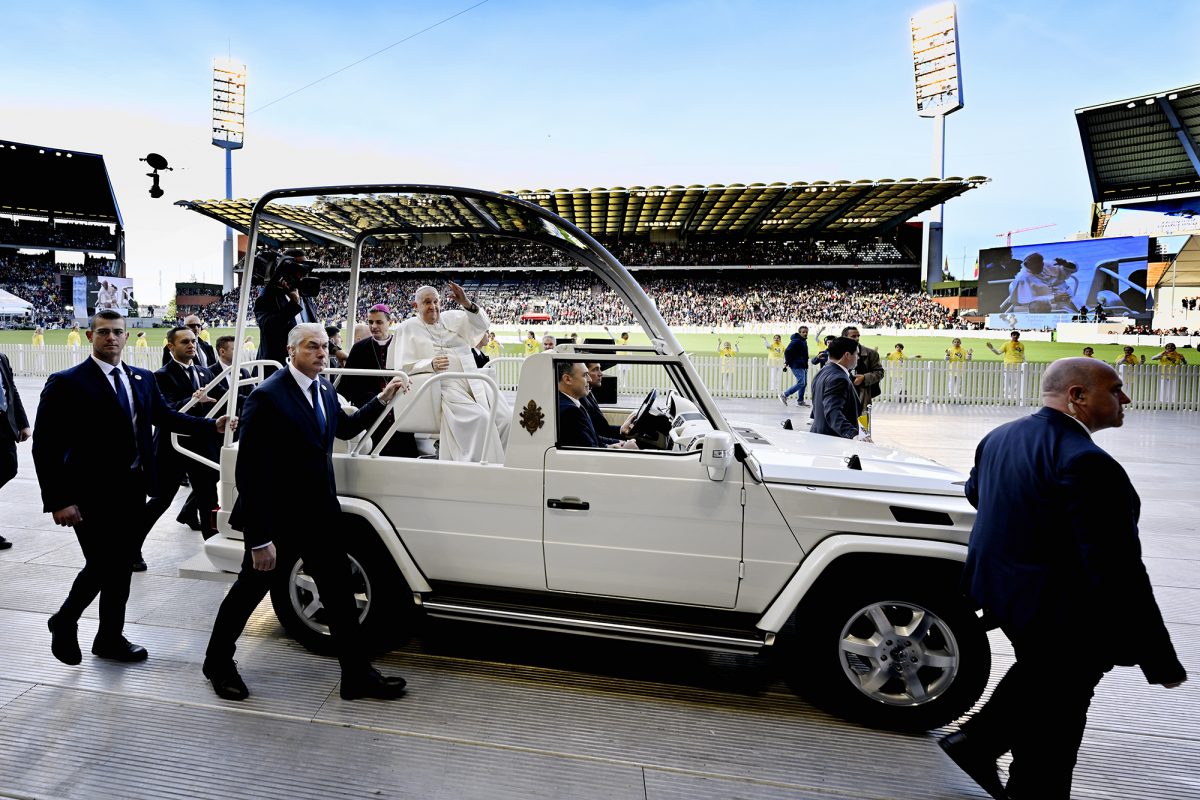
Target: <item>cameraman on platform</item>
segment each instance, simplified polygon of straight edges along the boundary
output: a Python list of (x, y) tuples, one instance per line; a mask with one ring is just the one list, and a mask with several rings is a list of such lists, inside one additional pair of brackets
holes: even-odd
[[(275, 360), (282, 364), (287, 362), (287, 335), (295, 325), (304, 322), (320, 323), (313, 300), (319, 292), (319, 282), (306, 276), (313, 265), (306, 262), (301, 250), (287, 250), (283, 254), (263, 253), (256, 258), (256, 272), (265, 272), (267, 279), (266, 285), (254, 305), (254, 314), (260, 330), (260, 345), (256, 358)], [(267, 368), (267, 375), (274, 370)]]

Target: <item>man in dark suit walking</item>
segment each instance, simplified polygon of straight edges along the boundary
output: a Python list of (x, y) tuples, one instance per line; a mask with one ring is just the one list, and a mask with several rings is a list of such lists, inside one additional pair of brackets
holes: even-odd
[[(218, 371), (217, 358), (214, 347), (199, 337), (205, 326), (199, 316), (193, 314), (186, 316), (181, 326), (191, 331), (196, 337), (196, 348), (195, 361), (197, 365), (204, 367), (214, 372)], [(163, 347), (162, 365), (166, 366), (171, 362), (172, 356), (171, 348), (169, 342)]]
[[(963, 581), (972, 599), (994, 619), (1012, 642), (1017, 660), (997, 687), (989, 702), (957, 732), (939, 742), (947, 755), (995, 798), (1067, 800), (1090, 701), (1102, 675), (1115, 665), (1140, 666), (1148, 682), (1174, 688), (1187, 679), (1159, 612), (1142, 559), (1137, 527), (1141, 501), (1121, 465), (1092, 441), (1091, 433), (1123, 424), (1123, 406), (1130, 401), (1115, 370), (1095, 359), (1073, 358), (1054, 362), (1042, 376), (1042, 408), (1033, 415), (998, 427), (980, 442), (965, 492), (978, 512), (970, 540)], [(1011, 750), (1013, 757), (1007, 788), (997, 774), (997, 758)], [(1064, 643), (1083, 642), (1064, 659)]]
[[(154, 438), (157, 466), (156, 485), (146, 510), (145, 534), (151, 529), (176, 496), (183, 476), (187, 475), (192, 492), (176, 521), (199, 530), (206, 540), (216, 534), (211, 524), (212, 511), (217, 505), (217, 474), (213, 469), (177, 452), (172, 445), (170, 432), (159, 429)], [(187, 327), (177, 327), (168, 333), (168, 342), (172, 355), (171, 361), (153, 374), (167, 406), (178, 412), (213, 379), (212, 372), (196, 363), (197, 337)], [(219, 442), (215, 435), (182, 440), (181, 444), (188, 450), (213, 461), (219, 458)], [(216, 400), (205, 397), (185, 413), (195, 417), (203, 417)], [(134, 562), (134, 571), (142, 571), (147, 568), (140, 552)]]
[(371, 424), (397, 392), (407, 387), (407, 378), (396, 377), (352, 417), (340, 408), (333, 386), (320, 375), (328, 360), (328, 338), (321, 324), (307, 323), (293, 327), (286, 343), (292, 362), (266, 379), (246, 400), (235, 474), (239, 496), (230, 523), (244, 531), (245, 555), (238, 578), (220, 606), (202, 668), (219, 697), (241, 701), (250, 695), (233, 662), (237, 639), (273, 581), (288, 578), (274, 572), (277, 560), (289, 564), (294, 555), (303, 560), (305, 570), (316, 582), (342, 670), (341, 695), (345, 700), (362, 697), (395, 698), (404, 692), (404, 679), (383, 676), (372, 667), (359, 629), (358, 610), (351, 585), (351, 569), (344, 545), (339, 544), (340, 512), (331, 453), (335, 437), (348, 440)]
[(128, 338), (122, 315), (110, 309), (95, 314), (86, 335), (93, 346), (90, 357), (75, 367), (50, 375), (42, 392), (33, 439), (33, 455), (45, 511), (51, 513), (56, 524), (73, 527), (86, 560), (60, 610), (48, 619), (54, 656), (67, 665), (82, 661), (76, 635), (78, 619), (93, 600), (100, 596), (99, 629), (91, 651), (99, 657), (128, 662), (146, 659), (148, 651), (123, 637), (124, 614), (130, 588), (131, 565), (143, 535), (147, 488), (152, 487), (156, 466), (150, 426), (196, 436), (223, 431), (232, 419), (205, 420), (177, 413), (165, 405), (152, 372), (122, 364), (121, 355)]
[(838, 337), (828, 344), (827, 351), (827, 362), (814, 379), (812, 390), (812, 423), (810, 432), (844, 438), (870, 440), (862, 433), (858, 420), (860, 409), (858, 394), (852, 381), (851, 374), (858, 361), (858, 343), (847, 337)]
[[(0, 489), (16, 476), (18, 468), (16, 444), (28, 440), (32, 432), (19, 394), (16, 388), (11, 366), (6, 356), (0, 352)], [(0, 535), (0, 550), (9, 549), (13, 544)]]

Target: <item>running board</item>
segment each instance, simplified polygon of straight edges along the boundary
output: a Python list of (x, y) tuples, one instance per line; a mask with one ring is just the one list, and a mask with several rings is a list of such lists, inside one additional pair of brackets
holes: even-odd
[(609, 622), (504, 609), (457, 604), (425, 599), (420, 604), (430, 616), (525, 628), (651, 643), (665, 644), (708, 650), (742, 653), (755, 652), (774, 643), (775, 633), (765, 632), (760, 636), (740, 636), (671, 629), (621, 622)]

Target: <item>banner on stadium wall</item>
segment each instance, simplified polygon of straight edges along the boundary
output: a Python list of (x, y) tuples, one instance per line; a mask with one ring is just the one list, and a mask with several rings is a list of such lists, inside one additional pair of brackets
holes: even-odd
[(1036, 330), (1055, 329), (1059, 323), (1069, 323), (1074, 315), (1069, 313), (1063, 314), (1038, 314), (1021, 312), (1023, 313), (1011, 313), (991, 314), (987, 315), (985, 325), (987, 329), (998, 330)]
[(1076, 315), (1085, 305), (1091, 312), (1101, 303), (1110, 316), (1128, 316), (1148, 319), (1154, 309), (1148, 290), (1149, 237), (1139, 236), (1069, 241), (986, 249), (979, 252), (980, 268), (978, 298), (980, 312), (989, 315)]
[(76, 276), (72, 278), (71, 293), (71, 303), (73, 307), (73, 314), (76, 319), (85, 319), (89, 316), (88, 311), (88, 297), (87, 288), (88, 278), (85, 276)]

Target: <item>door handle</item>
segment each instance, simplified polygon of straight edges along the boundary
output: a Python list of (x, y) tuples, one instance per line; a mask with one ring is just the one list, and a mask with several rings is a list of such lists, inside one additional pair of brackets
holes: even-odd
[(559, 499), (553, 498), (547, 500), (547, 507), (552, 509), (565, 510), (577, 510), (586, 511), (590, 509), (590, 503), (573, 497)]

